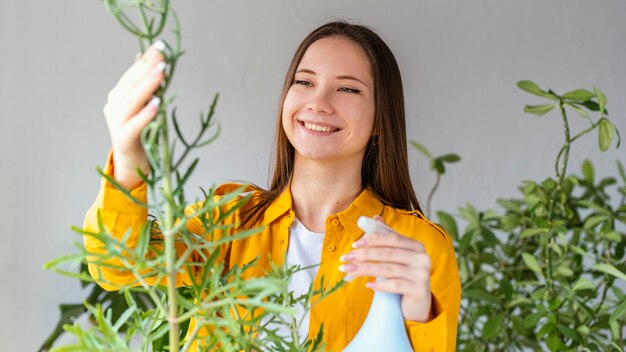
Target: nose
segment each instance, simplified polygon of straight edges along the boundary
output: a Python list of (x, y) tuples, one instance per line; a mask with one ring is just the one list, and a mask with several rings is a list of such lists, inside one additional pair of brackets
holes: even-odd
[(329, 90), (325, 89), (317, 89), (310, 97), (309, 101), (308, 101), (306, 106), (307, 110), (311, 111), (317, 114), (328, 114), (332, 113), (333, 109), (329, 94), (330, 94)]

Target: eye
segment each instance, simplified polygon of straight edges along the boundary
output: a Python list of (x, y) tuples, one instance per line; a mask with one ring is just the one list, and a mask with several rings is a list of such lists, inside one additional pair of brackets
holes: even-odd
[(343, 92), (355, 93), (356, 94), (360, 93), (361, 91), (357, 89), (345, 87), (341, 87), (339, 90)]
[(302, 80), (295, 80), (294, 79), (293, 84), (300, 85), (309, 86), (310, 84), (310, 82)]

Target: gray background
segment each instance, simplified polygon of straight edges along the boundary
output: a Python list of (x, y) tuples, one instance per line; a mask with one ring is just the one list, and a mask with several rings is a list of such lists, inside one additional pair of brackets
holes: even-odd
[[(374, 27), (393, 49), (403, 73), (408, 120), (408, 137), (425, 143), (435, 154), (458, 152), (464, 160), (450, 167), (432, 208), (453, 210), (469, 201), (481, 208), (496, 206), (495, 198), (516, 195), (516, 187), (522, 179), (542, 179), (553, 172), (554, 157), (562, 141), (560, 118), (556, 111), (540, 118), (522, 113), (523, 105), (543, 102), (519, 90), (514, 83), (527, 78), (561, 93), (577, 88), (598, 86), (607, 94), (612, 121), (626, 134), (626, 2), (621, 0), (603, 1), (562, 0), (392, 1), (355, 0), (295, 1), (188, 1), (173, 2), (183, 23), (184, 47), (189, 51), (180, 64), (173, 88), (184, 93), (177, 101), (186, 132), (194, 130), (200, 110), (206, 111), (214, 92), (222, 93), (217, 116), (224, 129), (219, 141), (201, 151), (201, 166), (190, 183), (189, 194), (197, 194), (197, 187), (239, 178), (265, 185), (280, 88), (289, 59), (301, 39), (316, 26), (335, 18), (351, 19)], [(0, 351), (35, 350), (58, 319), (57, 303), (79, 301), (84, 297), (76, 281), (40, 269), (43, 263), (72, 249), (79, 236), (69, 230), (70, 225), (81, 225), (83, 214), (95, 198), (99, 180), (94, 167), (103, 163), (110, 144), (101, 111), (107, 94), (137, 53), (137, 42), (115, 23), (98, 0), (71, 0), (37, 1), (0, 1), (0, 286)], [(578, 172), (582, 159), (597, 156), (598, 175), (615, 174), (615, 159), (625, 160), (622, 148), (599, 155), (595, 133), (575, 145), (570, 170)], [(411, 149), (410, 162), (417, 194), (424, 201), (434, 180), (423, 157)], [(584, 126), (581, 119), (571, 114), (574, 131)]]

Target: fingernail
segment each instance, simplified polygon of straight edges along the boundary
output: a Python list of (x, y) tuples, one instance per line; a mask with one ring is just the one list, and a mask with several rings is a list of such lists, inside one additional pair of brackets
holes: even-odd
[(340, 261), (344, 262), (351, 261), (354, 259), (355, 255), (353, 252), (350, 252), (340, 257)]
[(354, 280), (354, 277), (350, 275), (346, 274), (345, 276), (344, 274), (343, 280), (347, 282), (350, 282)]
[(373, 282), (369, 282), (365, 284), (366, 288), (372, 289), (375, 288), (375, 283)]
[(164, 70), (166, 66), (166, 62), (164, 61), (162, 61), (158, 63), (155, 68), (155, 72), (156, 74), (160, 73)]
[(166, 47), (165, 43), (161, 40), (159, 40), (153, 43), (153, 47), (159, 51), (162, 52), (164, 51)]
[(337, 269), (342, 272), (350, 272), (355, 271), (356, 267), (355, 265), (351, 264), (346, 264), (338, 266), (340, 267)]
[(149, 107), (151, 108), (155, 108), (159, 106), (161, 102), (161, 99), (158, 97), (156, 96), (152, 98), (148, 104)]
[(365, 240), (363, 239), (361, 239), (357, 241), (352, 244), (353, 249), (354, 248), (358, 248), (361, 247), (365, 245)]

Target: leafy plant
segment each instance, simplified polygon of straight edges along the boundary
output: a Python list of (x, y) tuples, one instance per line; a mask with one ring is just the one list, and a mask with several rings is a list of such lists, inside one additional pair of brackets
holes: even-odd
[[(248, 275), (259, 259), (229, 268), (219, 258), (226, 245), (259, 232), (261, 228), (248, 229), (231, 235), (220, 236), (215, 234), (235, 232), (234, 225), (225, 224), (224, 220), (240, 208), (251, 196), (243, 196), (244, 186), (224, 196), (215, 196), (215, 189), (203, 190), (203, 197), (190, 208), (182, 189), (200, 160), (187, 161), (190, 151), (211, 143), (220, 133), (213, 120), (218, 97), (216, 93), (207, 113), (200, 116), (200, 127), (196, 136), (189, 138), (180, 133), (175, 107), (168, 113), (176, 95), (166, 96), (178, 59), (182, 56), (180, 23), (168, 0), (103, 0), (104, 5), (122, 27), (137, 37), (142, 52), (164, 33), (170, 18), (174, 20), (172, 31), (176, 45), (165, 42), (164, 58), (167, 65), (165, 80), (155, 95), (163, 102), (156, 118), (142, 131), (141, 140), (151, 167), (151, 173), (147, 176), (136, 170), (147, 186), (152, 203), (146, 204), (102, 171), (97, 170), (111, 184), (135, 203), (148, 209), (151, 217), (134, 241), (128, 241), (130, 230), (120, 239), (107, 232), (99, 213), (99, 231), (95, 232), (74, 228), (80, 234), (100, 241), (106, 250), (102, 253), (88, 252), (79, 244), (79, 253), (64, 256), (47, 263), (46, 267), (93, 285), (91, 293), (82, 305), (61, 306), (63, 329), (76, 337), (76, 344), (52, 349), (56, 351), (97, 350), (115, 351), (150, 350), (188, 351), (194, 342), (206, 349), (272, 351), (307, 351), (323, 349), (322, 331), (312, 340), (299, 342), (293, 306), (300, 304), (308, 311), (311, 296), (318, 296), (320, 300), (341, 286), (342, 282), (326, 291), (310, 289), (307, 294), (297, 297), (288, 291), (287, 283), (296, 272), (306, 268), (271, 265), (271, 270), (263, 277)], [(100, 274), (100, 282), (118, 289), (119, 293), (103, 293), (84, 269), (85, 263), (133, 275), (131, 282), (124, 284), (109, 282)], [(185, 225), (193, 219), (199, 220), (204, 233), (200, 235), (190, 232)], [(188, 272), (192, 285), (176, 288), (176, 276)], [(93, 326), (83, 327), (75, 321), (75, 317), (89, 312)], [(281, 325), (288, 326), (292, 339), (278, 336), (274, 330)], [(182, 334), (192, 317), (197, 324), (182, 343)], [(59, 334), (57, 330), (41, 349), (48, 349)], [(84, 268), (78, 273), (72, 272), (71, 266), (80, 264)], [(136, 11), (139, 24), (131, 19), (130, 10)], [(208, 337), (199, 335), (200, 329), (209, 329)], [(183, 252), (176, 254), (176, 245), (182, 245)], [(183, 147), (177, 154), (175, 142)]]
[[(556, 156), (555, 175), (542, 181), (522, 181), (519, 198), (497, 200), (502, 210), (479, 211), (470, 204), (459, 209), (460, 218), (467, 224), (461, 232), (453, 215), (442, 211), (437, 212), (438, 220), (453, 235), (462, 284), (463, 294), (458, 335), (458, 349), (466, 351), (503, 350), (598, 351), (605, 350), (622, 351), (625, 343), (626, 295), (623, 290), (626, 273), (625, 247), (626, 243), (626, 176), (622, 164), (618, 161), (619, 180), (613, 177), (597, 179), (591, 161), (587, 160), (582, 164), (582, 175), (567, 175), (567, 168), (572, 143), (593, 130), (598, 129), (598, 144), (602, 151), (607, 150), (615, 138), (620, 143), (619, 133), (608, 117), (605, 95), (598, 89), (577, 89), (560, 96), (551, 90), (545, 91), (532, 81), (519, 81), (518, 87), (529, 93), (551, 100), (549, 104), (526, 106), (523, 111), (541, 116), (554, 109), (560, 111), (564, 129), (564, 143)], [(570, 130), (566, 108), (574, 111), (589, 123), (588, 127), (574, 135)], [(600, 115), (595, 121), (591, 116), (594, 112)]]

